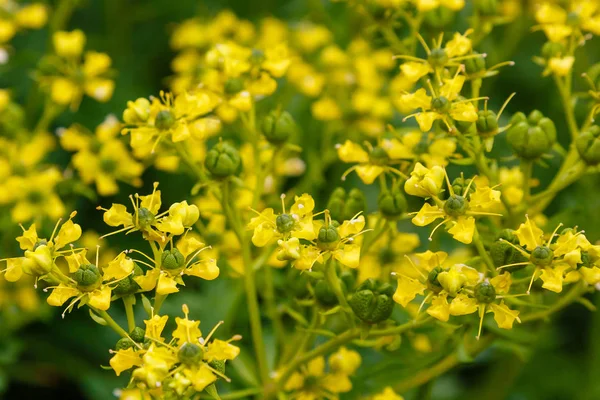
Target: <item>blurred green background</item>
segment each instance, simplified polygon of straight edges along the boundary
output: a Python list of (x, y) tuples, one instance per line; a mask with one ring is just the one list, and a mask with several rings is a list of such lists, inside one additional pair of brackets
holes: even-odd
[[(92, 129), (111, 112), (119, 116), (127, 101), (166, 89), (165, 78), (171, 74), (170, 63), (174, 55), (168, 44), (170, 31), (176, 23), (196, 15), (208, 17), (223, 9), (232, 9), (239, 17), (257, 21), (264, 16), (273, 16), (294, 22), (304, 18), (327, 25), (343, 46), (361, 29), (361, 20), (352, 15), (345, 4), (324, 2), (317, 0), (224, 0), (202, 1), (180, 0), (82, 0), (68, 23), (68, 29), (82, 28), (88, 36), (87, 48), (107, 52), (112, 58), (117, 73), (115, 94), (110, 102), (102, 104), (86, 99), (76, 113), (66, 111), (53, 127), (66, 126), (76, 121)], [(573, 305), (528, 336), (520, 337), (520, 342), (496, 346), (482, 355), (474, 362), (436, 380), (432, 393), (432, 399), (591, 400), (600, 398), (600, 314), (590, 312), (580, 305)], [(117, 337), (112, 331), (94, 324), (83, 310), (73, 312), (61, 321), (59, 309), (45, 311), (41, 319), (11, 334), (5, 324), (0, 325), (0, 395), (7, 399), (87, 399), (98, 400), (110, 398), (113, 390), (126, 384), (126, 377), (117, 378), (112, 371), (105, 371), (98, 367), (109, 363), (108, 349), (114, 346)], [(511, 59), (517, 63), (513, 68), (504, 68), (499, 76), (485, 81), (482, 93), (492, 97), (491, 103), (496, 109), (514, 90), (518, 94), (509, 105), (505, 117), (516, 111), (528, 112), (537, 107), (555, 120), (563, 145), (567, 145), (568, 136), (559, 100), (551, 79), (541, 78), (541, 68), (532, 62), (531, 56), (539, 54), (544, 35), (530, 32), (531, 20), (524, 16), (508, 27), (498, 27), (477, 51), (489, 53), (489, 62)], [(224, 318), (223, 338), (228, 331), (248, 335), (247, 321), (239, 281), (223, 278), (209, 284), (191, 283), (178, 295), (170, 298), (164, 308), (165, 313), (178, 316), (182, 302), (191, 306), (193, 318), (200, 319), (205, 330)], [(548, 211), (552, 225), (557, 222), (584, 227), (590, 241), (600, 239), (600, 180), (596, 177), (586, 177), (555, 199)], [(30, 73), (50, 42), (46, 29), (19, 36), (12, 42), (17, 52), (10, 65), (0, 67), (0, 87), (11, 87), (21, 100), (25, 100), (32, 86)], [(397, 375), (395, 367), (405, 362), (397, 355), (367, 361), (380, 363), (372, 370), (362, 369), (354, 380), (356, 389), (346, 398), (358, 398), (376, 381), (392, 383)], [(160, 181), (165, 203), (186, 198), (193, 182), (182, 176), (168, 177), (149, 170), (143, 177), (147, 190), (155, 179)], [(76, 205), (80, 225), (106, 233), (95, 207), (97, 203), (80, 198)], [(596, 38), (579, 51), (575, 77), (598, 61), (600, 46)], [(304, 129), (319, 127), (309, 117), (307, 103), (300, 99), (292, 103), (293, 114)], [(561, 158), (554, 157), (547, 168), (536, 167), (535, 174), (546, 183), (557, 168)], [(501, 138), (496, 151), (498, 157), (510, 156)], [(324, 207), (329, 189), (320, 188), (319, 206)], [(336, 169), (326, 174), (336, 184), (341, 171)], [(67, 154), (59, 153), (53, 156), (65, 166), (68, 162)], [(114, 199), (98, 199), (99, 203), (123, 202), (124, 195)], [(460, 17), (456, 26), (456, 30), (465, 30), (465, 19)], [(575, 79), (576, 89), (584, 90), (583, 81)], [(121, 322), (124, 318), (116, 307), (112, 311)], [(590, 299), (596, 305), (600, 304), (600, 295)], [(354, 179), (345, 185), (359, 185)], [(36, 111), (35, 99), (29, 108)], [(142, 312), (137, 312), (140, 325)]]

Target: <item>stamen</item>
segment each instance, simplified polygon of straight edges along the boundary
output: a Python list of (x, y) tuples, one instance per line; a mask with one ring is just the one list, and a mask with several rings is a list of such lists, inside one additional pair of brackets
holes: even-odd
[(497, 115), (496, 120), (499, 121), (500, 117), (508, 104), (512, 98), (516, 95), (516, 92), (513, 92), (505, 101), (502, 106)]

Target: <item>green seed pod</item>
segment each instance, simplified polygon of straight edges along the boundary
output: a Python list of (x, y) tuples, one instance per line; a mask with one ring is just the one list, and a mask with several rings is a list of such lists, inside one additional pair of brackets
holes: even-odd
[(486, 280), (477, 284), (474, 288), (474, 296), (478, 303), (488, 304), (492, 302), (496, 299), (496, 291), (494, 287), (490, 282)]
[(435, 292), (438, 292), (442, 290), (442, 288), (441, 284), (438, 279), (438, 275), (444, 270), (439, 266), (437, 266), (432, 269), (429, 273), (427, 279), (428, 287)]
[[(484, 56), (483, 56), (469, 58), (464, 60), (465, 70), (468, 75), (473, 75), (478, 74), (482, 72), (486, 69), (486, 60)], [(473, 54), (480, 54), (474, 51)]]
[(424, 18), (423, 20), (426, 25), (430, 28), (436, 30), (440, 30), (447, 26), (453, 22), (455, 17), (455, 13), (447, 7), (441, 6), (426, 12), (422, 14)]
[(516, 113), (511, 120), (511, 126), (508, 131), (507, 136), (507, 140), (517, 155), (523, 159), (534, 160), (540, 157), (551, 149), (556, 140), (556, 129), (554, 123), (540, 112), (536, 110), (531, 113), (527, 119), (523, 113)]
[(101, 281), (101, 275), (99, 270), (96, 265), (92, 264), (82, 264), (77, 271), (73, 273), (72, 277), (77, 283), (80, 290), (85, 291), (94, 290), (98, 285)]
[(297, 126), (294, 119), (289, 112), (285, 111), (273, 110), (262, 120), (262, 131), (266, 139), (273, 144), (280, 144), (286, 142), (297, 130)]
[(120, 296), (122, 296), (135, 293), (141, 289), (141, 288), (138, 284), (134, 279), (135, 277), (140, 276), (144, 274), (142, 269), (134, 262), (134, 272), (126, 278), (122, 279), (117, 282), (117, 286), (113, 290), (113, 294)]
[(185, 263), (185, 258), (181, 252), (176, 248), (171, 249), (173, 250), (164, 250), (161, 257), (162, 268), (166, 270), (175, 270), (183, 267)]
[[(460, 121), (456, 120), (455, 119), (454, 124), (457, 129), (461, 134), (465, 134), (472, 133), (476, 132), (476, 127), (474, 122), (466, 121)], [(447, 130), (447, 128), (443, 122), (441, 124), (439, 120), (435, 122), (438, 123), (442, 126)]]
[(155, 215), (151, 211), (144, 207), (140, 207), (137, 212), (134, 220), (141, 230), (145, 230), (150, 229), (151, 225), (155, 223)]
[(295, 223), (294, 219), (291, 215), (287, 214), (281, 214), (276, 217), (276, 223), (277, 229), (281, 234), (291, 232), (294, 227)]
[(378, 201), (378, 206), (379, 210), (384, 217), (388, 219), (395, 219), (399, 217), (406, 212), (407, 208), (407, 202), (403, 193), (397, 188), (392, 188), (392, 191), (383, 191), (380, 195)]
[(451, 103), (447, 98), (443, 96), (438, 96), (440, 97), (436, 97), (431, 100), (431, 108), (439, 113), (447, 113), (450, 111), (451, 107)]
[(243, 90), (244, 88), (244, 83), (242, 79), (238, 78), (229, 78), (225, 83), (224, 87), (225, 93), (230, 94), (230, 95), (235, 94)]
[(315, 285), (314, 289), (315, 297), (318, 303), (326, 307), (330, 307), (335, 306), (338, 302), (337, 298), (335, 294), (331, 289), (327, 283), (327, 282), (323, 280), (319, 280)]
[(444, 212), (448, 215), (453, 217), (457, 217), (465, 214), (468, 209), (469, 205), (467, 201), (464, 197), (460, 195), (454, 194), (447, 199), (444, 204)]
[(382, 147), (376, 146), (370, 151), (369, 156), (370, 162), (375, 165), (386, 165), (389, 161), (389, 156), (386, 151)]
[(155, 121), (155, 127), (160, 130), (169, 130), (175, 124), (176, 120), (174, 115), (172, 111), (168, 110), (160, 110), (156, 116)]
[(317, 246), (322, 250), (332, 250), (336, 248), (339, 242), (340, 238), (339, 234), (336, 227), (331, 224), (328, 226), (324, 226), (319, 229), (317, 240)]
[[(507, 265), (524, 262), (528, 261), (526, 257), (512, 246), (509, 243), (516, 245), (520, 244), (518, 238), (511, 229), (503, 229), (500, 233), (490, 247), (490, 255), (496, 268)], [(524, 265), (503, 268), (509, 272), (512, 272), (523, 268), (526, 266)]]
[(129, 334), (132, 340), (138, 343), (143, 343), (145, 339), (145, 329), (144, 329), (140, 327), (135, 327)]
[(349, 298), (349, 304), (358, 318), (365, 322), (373, 324), (387, 320), (390, 316), (393, 310), (394, 306), (393, 296), (394, 290), (391, 285), (386, 283), (380, 284), (373, 279), (368, 279), (363, 282)]
[(186, 342), (182, 345), (177, 354), (179, 361), (184, 364), (189, 365), (193, 365), (198, 363), (203, 360), (204, 353), (203, 349), (199, 346), (193, 343)]
[(543, 267), (551, 264), (553, 260), (553, 251), (549, 247), (545, 246), (537, 246), (532, 252), (530, 256), (530, 262), (537, 266)]
[(366, 200), (364, 194), (359, 189), (354, 188), (348, 193), (342, 188), (338, 186), (332, 193), (327, 204), (327, 208), (330, 212), (332, 219), (336, 221), (342, 221), (350, 219), (360, 212), (366, 210)]
[(224, 375), (225, 373), (226, 368), (226, 364), (225, 360), (214, 360), (210, 362), (209, 361), (209, 366), (216, 370), (218, 372)]
[[(452, 189), (454, 193), (463, 196), (467, 196), (475, 192), (476, 186), (475, 182), (472, 182), (471, 178), (466, 179), (462, 177), (458, 177), (453, 180), (452, 185)], [(465, 192), (468, 186), (470, 188), (467, 194)]]
[(493, 16), (498, 14), (498, 0), (475, 0), (474, 4), (475, 8), (480, 15), (485, 16)]
[(346, 293), (354, 288), (355, 282), (355, 277), (353, 273), (349, 270), (343, 270), (340, 274), (340, 279), (342, 283), (342, 290)]
[(565, 46), (561, 43), (548, 41), (543, 45), (541, 53), (542, 55), (545, 59), (549, 59), (555, 57), (557, 57), (563, 54), (565, 50)]
[(581, 251), (581, 263), (577, 263), (577, 268), (585, 267), (590, 268), (594, 266), (596, 260), (586, 251)]
[(485, 138), (493, 136), (497, 133), (499, 128), (496, 115), (493, 111), (489, 110), (480, 110), (478, 113), (478, 118), (476, 124), (477, 131), (479, 135)]
[(600, 163), (600, 126), (594, 125), (580, 133), (575, 142), (577, 150), (582, 160), (589, 165), (596, 165)]
[(119, 351), (120, 350), (126, 350), (135, 346), (135, 344), (131, 339), (127, 338), (122, 338), (117, 341), (115, 346), (115, 350)]
[(207, 154), (205, 160), (205, 167), (215, 178), (225, 178), (238, 173), (241, 167), (241, 158), (238, 150), (233, 146), (225, 142), (219, 142), (210, 149)]

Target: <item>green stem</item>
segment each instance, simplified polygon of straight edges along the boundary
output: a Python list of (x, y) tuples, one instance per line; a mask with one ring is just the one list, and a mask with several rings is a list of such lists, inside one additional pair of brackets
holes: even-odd
[(559, 77), (555, 76), (554, 77), (555, 82), (559, 91), (561, 101), (565, 115), (570, 134), (573, 140), (577, 138), (578, 134), (578, 129), (574, 113), (574, 109), (571, 104), (571, 95), (570, 80), (563, 82)]
[(277, 310), (275, 293), (274, 282), (272, 267), (268, 265), (263, 265), (265, 282), (265, 293), (264, 297), (267, 307), (267, 312), (272, 322), (277, 346), (276, 346), (278, 350), (284, 342), (285, 335), (284, 329), (278, 310)]
[(160, 294), (157, 293), (155, 296), (153, 308), (153, 312), (156, 314), (159, 314), (160, 312), (161, 307), (168, 295), (164, 295)]
[(531, 193), (531, 189), (530, 184), (533, 171), (533, 162), (530, 160), (521, 159), (520, 164), (521, 171), (523, 175), (523, 183), (524, 201), (527, 205), (530, 199)]
[(578, 283), (572, 287), (568, 293), (564, 296), (559, 298), (559, 300), (547, 309), (527, 314), (521, 317), (520, 319), (522, 323), (546, 318), (555, 313), (563, 309), (569, 305), (574, 302), (586, 291), (586, 287), (582, 283)]
[(125, 310), (127, 318), (128, 328), (129, 332), (131, 332), (135, 329), (136, 325), (135, 322), (135, 318), (133, 306), (135, 299), (134, 295), (129, 295), (122, 298), (125, 308)]
[(116, 323), (112, 317), (105, 311), (103, 310), (99, 310), (91, 307), (94, 311), (94, 312), (104, 319), (107, 323), (107, 327), (108, 326), (112, 329), (119, 335), (124, 338), (125, 338), (129, 337), (127, 333), (120, 325)]
[[(565, 168), (561, 167), (561, 169), (547, 188), (547, 189), (531, 197), (531, 202), (532, 206), (529, 208), (528, 212), (533, 215), (540, 213), (549, 205), (556, 195), (559, 192), (577, 180), (586, 172), (587, 168), (585, 164), (582, 160), (579, 160), (569, 168)], [(569, 161), (569, 155), (563, 164), (566, 165)]]
[(353, 313), (349, 305), (340, 283), (340, 280), (337, 275), (336, 263), (332, 256), (328, 261), (325, 268), (325, 278), (329, 286), (337, 297), (338, 301), (342, 307), (348, 323), (350, 326), (355, 327), (355, 322), (353, 317)]
[(473, 237), (473, 242), (479, 254), (484, 261), (487, 268), (488, 268), (489, 272), (496, 276), (497, 273), (494, 264), (490, 256), (486, 250), (480, 236), (476, 225), (475, 227)]

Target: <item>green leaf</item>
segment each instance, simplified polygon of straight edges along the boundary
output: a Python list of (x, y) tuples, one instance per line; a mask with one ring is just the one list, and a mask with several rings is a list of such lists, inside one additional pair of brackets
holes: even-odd
[(100, 325), (105, 326), (107, 325), (107, 323), (105, 319), (99, 316), (92, 311), (92, 309), (89, 309), (89, 313), (92, 320)]

